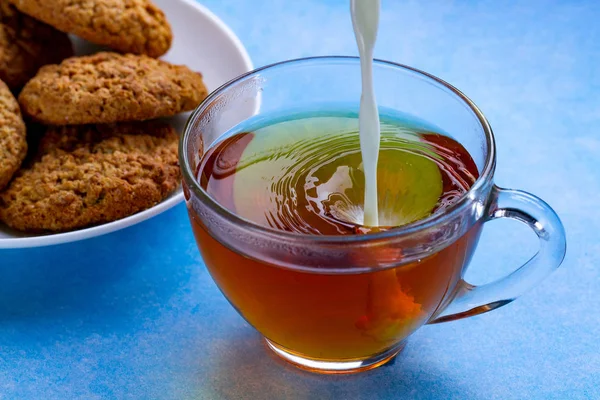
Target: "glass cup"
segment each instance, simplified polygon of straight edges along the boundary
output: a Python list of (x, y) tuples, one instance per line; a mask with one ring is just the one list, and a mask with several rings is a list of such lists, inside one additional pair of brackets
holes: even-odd
[[(464, 146), (477, 164), (480, 176), (469, 191), (444, 211), (410, 224), (383, 232), (351, 236), (316, 236), (284, 232), (257, 225), (230, 212), (213, 200), (197, 182), (196, 173), (203, 154), (222, 140), (240, 123), (287, 111), (313, 109), (344, 103), (356, 110), (361, 96), (360, 64), (357, 57), (318, 57), (287, 61), (265, 67), (239, 77), (213, 92), (190, 117), (180, 144), (180, 161), (183, 173), (185, 198), (196, 239), (206, 265), (219, 288), (239, 313), (264, 336), (269, 347), (282, 358), (302, 368), (323, 373), (359, 372), (384, 364), (400, 351), (411, 334), (423, 325), (454, 320), (490, 311), (509, 303), (534, 286), (562, 263), (566, 249), (564, 229), (557, 215), (543, 200), (525, 192), (499, 188), (493, 184), (496, 156), (493, 133), (481, 111), (460, 91), (438, 78), (409, 67), (385, 61), (374, 61), (374, 82), (379, 106), (410, 114), (438, 127)], [(510, 218), (526, 224), (537, 234), (541, 246), (534, 257), (506, 277), (482, 286), (475, 286), (462, 279), (474, 251), (484, 223), (498, 218)]]

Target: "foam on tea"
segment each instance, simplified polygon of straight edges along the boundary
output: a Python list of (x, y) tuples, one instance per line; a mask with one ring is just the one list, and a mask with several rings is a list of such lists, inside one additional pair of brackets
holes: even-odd
[(469, 189), (476, 176), (476, 167), (462, 146), (448, 137), (435, 133), (434, 129), (408, 116), (382, 119), (379, 161), (376, 171), (379, 227), (371, 227), (364, 223), (364, 196), (366, 181), (360, 147), (359, 122), (356, 114), (331, 111), (321, 111), (317, 113), (298, 113), (294, 115), (273, 117), (268, 124), (248, 124), (243, 131), (233, 135), (211, 150), (202, 163), (200, 174), (201, 185), (222, 205), (238, 215), (255, 223), (283, 231), (320, 235), (338, 235), (363, 233), (400, 226), (422, 219), (443, 208)]

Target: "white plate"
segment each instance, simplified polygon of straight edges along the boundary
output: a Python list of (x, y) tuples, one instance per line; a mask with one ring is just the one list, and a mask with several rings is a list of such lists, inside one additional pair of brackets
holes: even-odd
[[(252, 63), (246, 50), (238, 38), (222, 21), (206, 8), (192, 0), (153, 0), (165, 12), (173, 30), (174, 38), (171, 49), (162, 59), (177, 64), (184, 64), (192, 69), (202, 73), (207, 88), (211, 91), (235, 77), (253, 69)], [(119, 230), (144, 221), (169, 209), (183, 200), (183, 191), (179, 190), (159, 204), (149, 209), (120, 220), (89, 228), (60, 234), (30, 235), (11, 230), (0, 222), (0, 249), (39, 247), (64, 243), (87, 239)], [(78, 55), (88, 54), (97, 51), (98, 47), (78, 39), (73, 39), (75, 50)], [(174, 122), (180, 134), (188, 114), (176, 117)]]

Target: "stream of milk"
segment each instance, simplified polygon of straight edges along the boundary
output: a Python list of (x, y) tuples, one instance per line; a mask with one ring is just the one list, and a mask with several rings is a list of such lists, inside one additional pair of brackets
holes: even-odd
[(378, 31), (380, 8), (380, 0), (351, 0), (351, 9), (352, 21), (360, 56), (362, 83), (362, 91), (359, 115), (359, 127), (360, 143), (365, 180), (364, 220), (362, 225), (369, 226), (378, 226), (377, 169), (380, 141), (380, 123), (373, 83), (373, 53)]

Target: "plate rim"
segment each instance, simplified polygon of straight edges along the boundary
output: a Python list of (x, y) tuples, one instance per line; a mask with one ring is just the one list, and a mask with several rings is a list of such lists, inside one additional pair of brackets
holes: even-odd
[[(180, 203), (184, 200), (184, 195), (181, 186), (177, 193), (163, 201), (150, 208), (124, 218), (99, 225), (74, 231), (39, 236), (8, 238), (0, 238), (0, 250), (5, 249), (13, 249), (38, 248), (69, 243), (93, 238), (118, 231), (146, 221), (169, 210)], [(254, 66), (247, 50), (243, 43), (231, 28), (222, 20), (205, 6), (199, 3), (195, 0), (176, 0), (194, 8), (199, 12), (203, 14), (215, 24), (230, 40), (242, 59), (246, 72), (252, 71)]]

